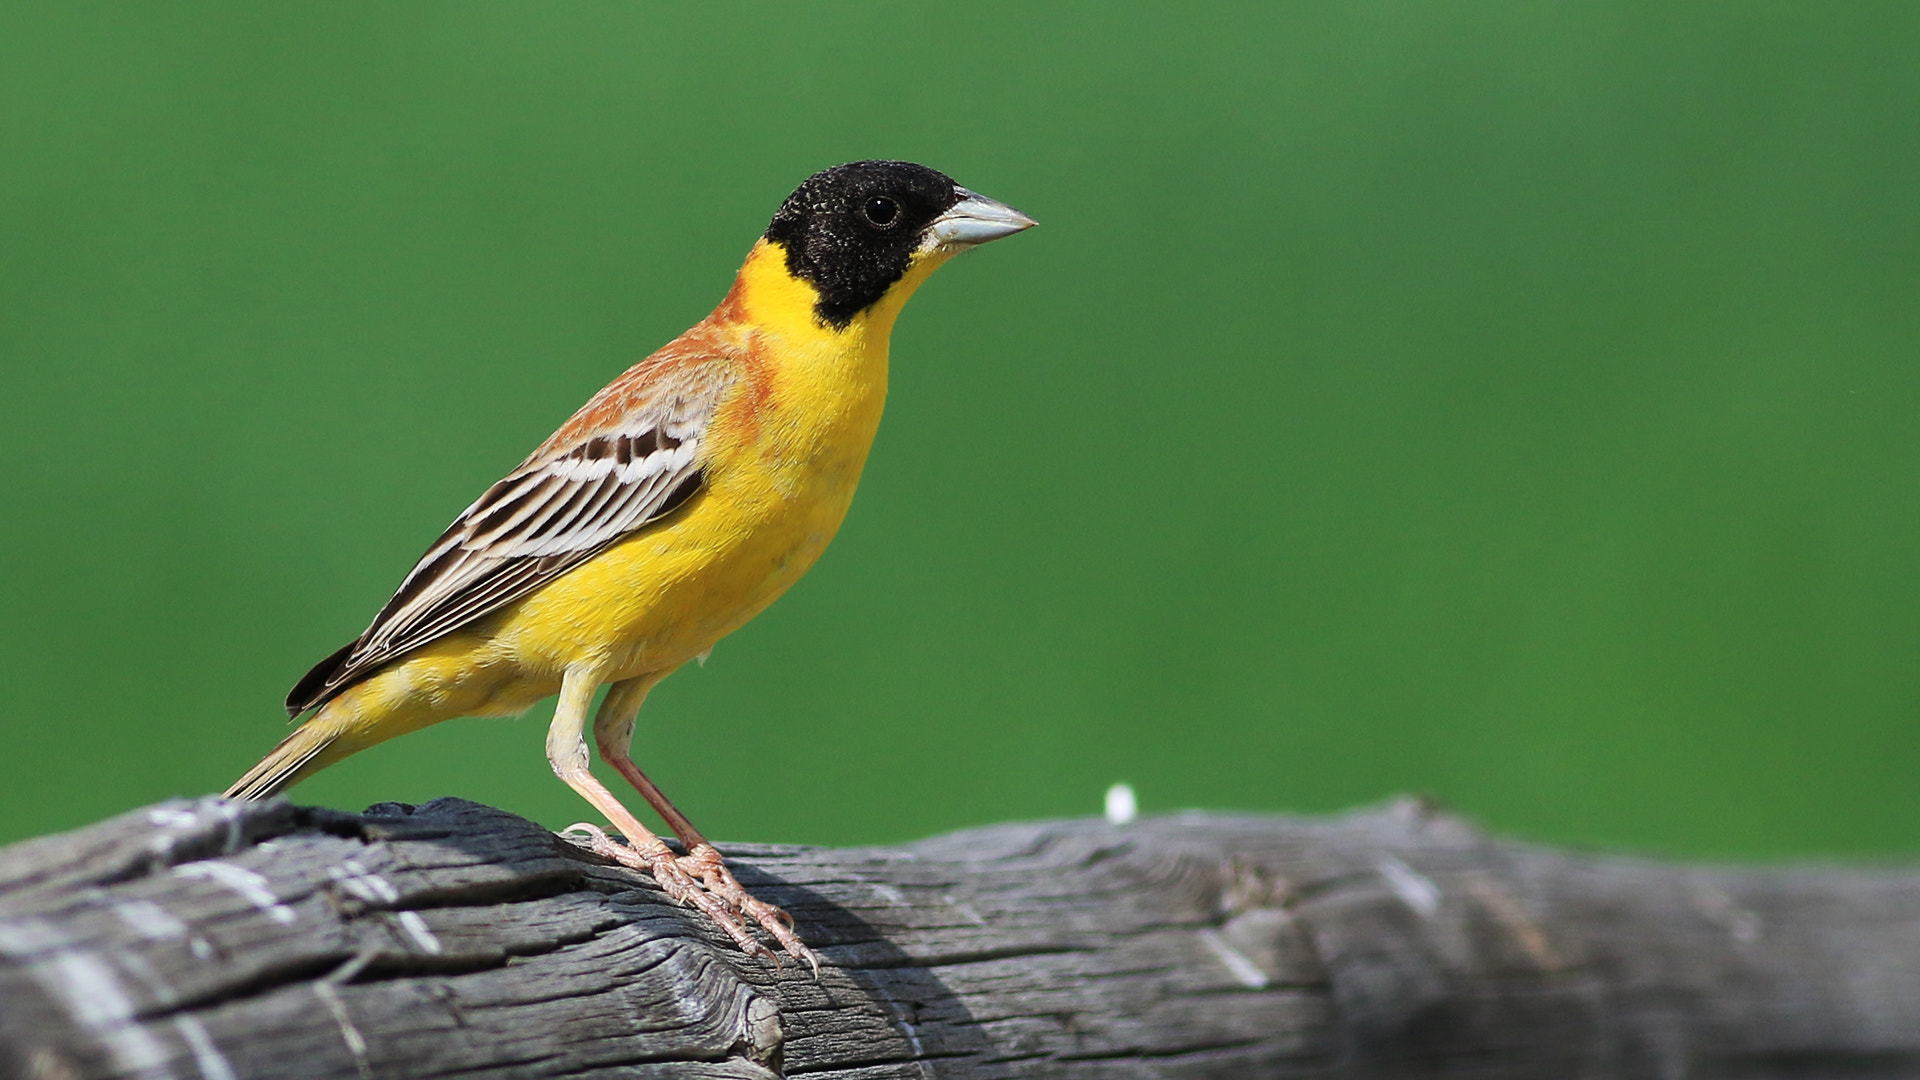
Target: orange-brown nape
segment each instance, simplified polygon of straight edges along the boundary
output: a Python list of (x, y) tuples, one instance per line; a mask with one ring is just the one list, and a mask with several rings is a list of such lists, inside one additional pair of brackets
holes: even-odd
[[(766, 953), (746, 926), (758, 925), (790, 955), (819, 965), (783, 911), (746, 893), (709, 843), (630, 759), (635, 718), (650, 688), (766, 608), (808, 569), (833, 537), (851, 501), (885, 401), (889, 333), (902, 305), (931, 272), (957, 251), (1023, 230), (1034, 222), (926, 167), (900, 162), (857, 162), (817, 173), (786, 199), (715, 313), (605, 387), (512, 472), (481, 495), (429, 549), (361, 636), (316, 666), (288, 696), (289, 713), (313, 715), (232, 787), (228, 797), (262, 799), (363, 748), (452, 717), (514, 714), (558, 693), (546, 749), (553, 771), (609, 820), (626, 842), (583, 824), (593, 850), (651, 875), (669, 896), (700, 909), (744, 950)], [(640, 792), (686, 847), (677, 854), (636, 819), (590, 771), (586, 734), (592, 699), (601, 685), (610, 688), (591, 721), (599, 754)]]

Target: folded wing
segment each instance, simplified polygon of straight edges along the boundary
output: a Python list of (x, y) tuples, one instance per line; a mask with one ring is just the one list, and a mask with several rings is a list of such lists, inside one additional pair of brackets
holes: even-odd
[(669, 515), (697, 493), (703, 481), (698, 462), (701, 441), (727, 380), (713, 368), (684, 369), (667, 378), (650, 374), (642, 366), (606, 389), (555, 437), (559, 440), (576, 428), (585, 429), (569, 440), (550, 442), (470, 505), (427, 551), (361, 637), (320, 663), (297, 684), (285, 702), (291, 716), (318, 706), (375, 669), (527, 595), (612, 544)]

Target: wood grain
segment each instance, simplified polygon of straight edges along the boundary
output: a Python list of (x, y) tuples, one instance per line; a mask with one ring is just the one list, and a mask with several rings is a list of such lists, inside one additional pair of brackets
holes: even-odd
[(820, 977), (743, 955), (637, 875), (606, 864), (530, 822), (468, 801), (376, 806), (363, 815), (210, 799), (165, 804), (0, 851), (0, 1075), (48, 1080), (452, 1077), (1191, 1078), (1920, 1078), (1920, 872), (1904, 868), (1711, 868), (1565, 853), (1494, 839), (1416, 800), (1333, 819), (1183, 815), (1116, 826), (1094, 820), (1003, 825), (892, 848), (838, 850), (723, 844), (744, 884), (791, 912), (829, 966)]

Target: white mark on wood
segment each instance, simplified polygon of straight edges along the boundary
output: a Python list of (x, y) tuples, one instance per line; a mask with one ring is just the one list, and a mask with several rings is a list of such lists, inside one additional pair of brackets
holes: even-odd
[(1440, 908), (1442, 893), (1436, 884), (1395, 856), (1387, 855), (1376, 861), (1376, 868), (1399, 899), (1422, 918), (1432, 918)]
[(1496, 881), (1484, 873), (1474, 872), (1468, 879), (1468, 889), (1495, 917), (1496, 921), (1509, 930), (1536, 965), (1545, 971), (1558, 971), (1565, 967), (1546, 934), (1527, 913), (1516, 898)]
[(907, 1039), (920, 1075), (927, 1080), (935, 1080), (925, 1057), (924, 1046), (915, 1026), (902, 1002), (889, 998), (886, 1002)]
[(443, 951), (442, 945), (419, 913), (412, 911), (403, 911), (398, 913), (398, 920), (401, 926), (423, 951), (433, 955), (440, 955)]
[(323, 981), (314, 984), (315, 993), (327, 1007), (335, 1019), (345, 1044), (353, 1058), (359, 1075), (365, 1080), (372, 1080), (373, 1075), (368, 1058), (368, 1046), (363, 1036), (352, 1020), (345, 1004), (331, 983)]
[(76, 1024), (93, 1032), (106, 1049), (116, 1072), (143, 1080), (173, 1080), (167, 1067), (168, 1055), (163, 1046), (136, 1021), (134, 1005), (110, 965), (100, 956), (77, 948), (55, 928), (35, 920), (24, 920), (0, 926), (0, 951), (25, 961), (29, 975), (63, 1005)]
[(115, 950), (112, 955), (122, 970), (142, 984), (155, 1000), (170, 1008), (178, 1004), (178, 994), (140, 953), (128, 950)]
[(224, 826), (223, 854), (232, 854), (242, 846), (244, 839), (243, 820), (244, 814), (240, 803), (209, 799), (195, 804), (193, 810), (162, 806), (150, 809), (145, 814), (146, 820), (156, 827), (167, 831), (148, 842), (148, 850), (163, 862), (173, 859), (174, 848), (186, 832), (203, 828), (208, 824), (208, 812)]
[(877, 883), (873, 887), (874, 893), (883, 901), (890, 906), (899, 907), (909, 906), (907, 899), (899, 889), (889, 884)]
[(1233, 947), (1215, 930), (1210, 928), (1200, 931), (1200, 938), (1239, 982), (1251, 989), (1266, 989), (1271, 981), (1263, 970), (1246, 955)]
[(189, 811), (165, 807), (157, 807), (147, 811), (146, 817), (150, 824), (163, 828), (183, 829), (197, 826), (199, 822), (198, 815)]
[(958, 900), (949, 894), (943, 894), (941, 898), (942, 902), (948, 905), (964, 918), (974, 925), (984, 926), (988, 923), (983, 916), (968, 902)]
[(1109, 822), (1115, 825), (1125, 825), (1134, 821), (1138, 814), (1138, 804), (1135, 792), (1129, 784), (1122, 782), (1112, 785), (1106, 792), (1104, 800), (1104, 815)]
[(77, 949), (56, 954), (45, 966), (51, 969), (53, 990), (64, 999), (69, 1012), (78, 1023), (98, 1034), (121, 1069), (140, 1077), (171, 1078), (171, 1072), (166, 1068), (167, 1054), (157, 1040), (135, 1021), (133, 1004), (108, 964), (96, 955)]
[(225, 820), (226, 832), (223, 850), (224, 854), (231, 854), (239, 849), (243, 841), (242, 820), (240, 804), (223, 800), (214, 804), (217, 814)]
[(15, 922), (0, 922), (0, 953), (24, 959), (59, 948), (68, 943), (66, 938), (38, 920), (22, 920)]
[(203, 1080), (239, 1080), (231, 1065), (218, 1048), (203, 1025), (195, 1017), (183, 1015), (175, 1017), (174, 1025), (193, 1055), (196, 1066)]
[(204, 961), (213, 959), (216, 954), (211, 944), (202, 937), (194, 936), (189, 939), (188, 944), (190, 953), (197, 959)]
[(155, 902), (148, 900), (132, 900), (113, 904), (113, 911), (122, 922), (146, 940), (159, 941), (180, 939), (186, 935), (186, 925)]
[(167, 831), (148, 842), (148, 850), (161, 862), (171, 862), (174, 847), (180, 838), (179, 832), (197, 827), (200, 822), (198, 814), (190, 811), (168, 807), (157, 807), (147, 811), (146, 818), (150, 824)]
[(1714, 886), (1695, 886), (1692, 891), (1693, 905), (1710, 919), (1724, 927), (1737, 943), (1751, 944), (1760, 938), (1764, 926), (1760, 916), (1739, 904), (1726, 892)]
[(215, 860), (205, 860), (174, 867), (172, 872), (179, 877), (210, 880), (241, 896), (252, 906), (282, 925), (291, 925), (298, 917), (293, 909), (281, 903), (263, 876), (241, 867)]
[(697, 654), (696, 659), (699, 667), (704, 668), (713, 651), (712, 647), (709, 648)]
[(339, 866), (328, 868), (328, 876), (349, 893), (366, 903), (396, 903), (399, 898), (398, 890), (382, 876), (371, 871), (357, 860), (349, 858)]

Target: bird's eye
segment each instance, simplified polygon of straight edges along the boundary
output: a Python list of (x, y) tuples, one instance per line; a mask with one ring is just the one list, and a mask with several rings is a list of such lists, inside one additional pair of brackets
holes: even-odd
[(867, 200), (863, 208), (864, 215), (868, 222), (877, 227), (884, 228), (896, 223), (900, 213), (899, 205), (894, 199), (883, 196), (876, 196)]

